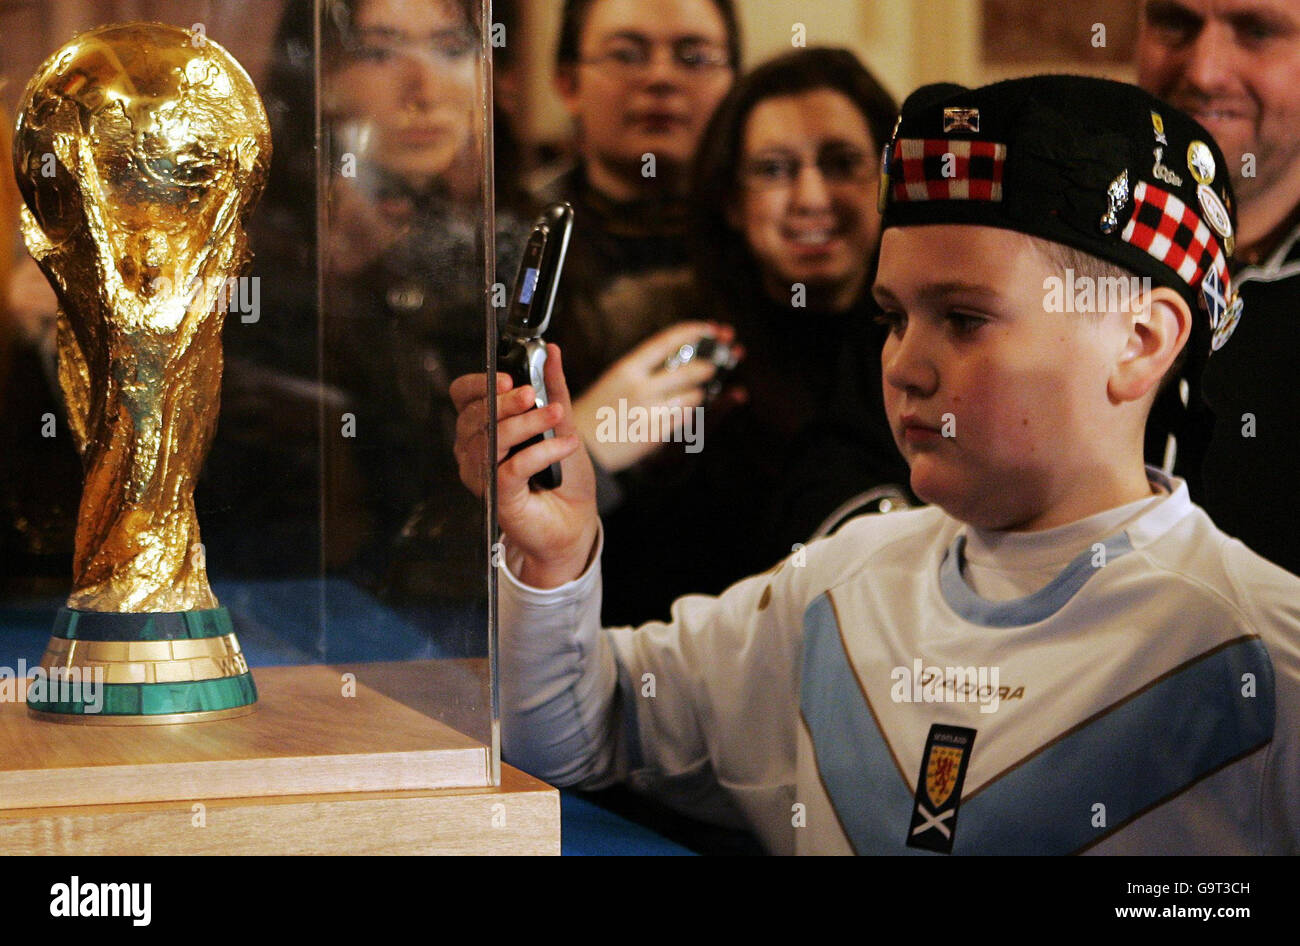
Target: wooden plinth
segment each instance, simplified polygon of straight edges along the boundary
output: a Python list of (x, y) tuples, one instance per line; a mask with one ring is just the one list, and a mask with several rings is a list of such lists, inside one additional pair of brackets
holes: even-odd
[(427, 792), (384, 792), (128, 804), (0, 811), (0, 853), (34, 855), (209, 855), (398, 854), (403, 855), (468, 854), (555, 855), (560, 854), (560, 816), (558, 792), (505, 764), (500, 786), (486, 789)]
[(479, 742), (370, 688), (358, 673), (354, 696), (345, 696), (341, 668), (315, 666), (254, 668), (260, 698), (256, 713), (241, 718), (171, 726), (97, 727), (53, 724), (28, 717), (24, 703), (0, 703), (0, 852), (31, 854), (559, 853), (559, 793), (504, 765), (499, 786), (491, 786), (490, 751)]

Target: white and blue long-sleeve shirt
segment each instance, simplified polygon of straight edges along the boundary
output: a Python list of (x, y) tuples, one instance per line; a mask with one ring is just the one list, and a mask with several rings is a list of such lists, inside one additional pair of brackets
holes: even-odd
[(1048, 533), (1003, 537), (1003, 545), (1027, 544), (1031, 561), (1059, 538), (1062, 566), (1032, 592), (1007, 598), (1025, 558), (934, 507), (862, 518), (716, 597), (686, 596), (675, 603), (670, 621), (635, 628), (601, 628), (599, 554), (579, 579), (547, 592), (523, 586), (506, 566), (500, 584), (500, 653), (503, 747), (510, 762), (556, 784), (598, 787), (622, 780), (698, 816), (751, 827), (773, 853), (829, 853), (1300, 853), (1300, 581), (1221, 533), (1189, 498), (1184, 484), (1152, 477), (1167, 494)]

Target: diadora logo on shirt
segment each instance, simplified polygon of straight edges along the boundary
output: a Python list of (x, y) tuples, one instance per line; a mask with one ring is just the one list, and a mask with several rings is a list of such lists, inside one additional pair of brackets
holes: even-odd
[(995, 712), (1003, 700), (1024, 699), (1024, 688), (1000, 685), (1000, 668), (995, 666), (942, 667), (925, 665), (921, 658), (916, 658), (911, 668), (898, 666), (891, 670), (891, 699), (897, 703), (910, 703), (979, 702), (981, 714)]

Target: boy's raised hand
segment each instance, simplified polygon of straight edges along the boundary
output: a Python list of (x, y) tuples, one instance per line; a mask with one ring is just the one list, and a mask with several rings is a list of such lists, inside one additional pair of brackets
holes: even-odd
[[(537, 588), (553, 588), (577, 578), (585, 570), (598, 532), (594, 471), (574, 425), (573, 408), (563, 373), (559, 347), (549, 343), (544, 375), (550, 403), (544, 408), (533, 410), (535, 394), (531, 385), (514, 388), (508, 374), (496, 375), (498, 523), (511, 549), (523, 555), (517, 578)], [(487, 483), (485, 464), (487, 456), (487, 375), (474, 373), (454, 380), (449, 391), (458, 414), (455, 449), (461, 481), (476, 495), (482, 497)], [(554, 490), (531, 491), (528, 477), (562, 460), (562, 485)], [(556, 436), (543, 440), (505, 460), (510, 448), (552, 427)]]

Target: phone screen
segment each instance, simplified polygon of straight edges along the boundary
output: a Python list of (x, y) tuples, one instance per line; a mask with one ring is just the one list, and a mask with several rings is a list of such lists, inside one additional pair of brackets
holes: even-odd
[(539, 271), (536, 267), (527, 267), (522, 278), (518, 302), (525, 305), (531, 303), (537, 284)]
[(567, 205), (557, 204), (550, 207), (537, 221), (524, 248), (516, 278), (505, 330), (509, 334), (533, 336), (546, 329), (571, 227), (572, 211)]

